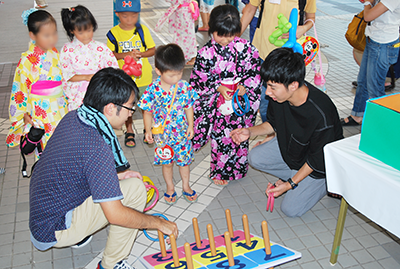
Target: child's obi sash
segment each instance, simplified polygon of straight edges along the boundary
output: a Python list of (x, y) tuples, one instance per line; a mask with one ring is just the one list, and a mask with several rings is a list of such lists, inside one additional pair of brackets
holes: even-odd
[(199, 7), (197, 2), (196, 1), (192, 1), (189, 3), (183, 3), (179, 5), (179, 8), (184, 7), (188, 7), (194, 21), (199, 17)]
[[(89, 81), (84, 80), (79, 82), (80, 84), (78, 91), (86, 93), (88, 85), (89, 85)], [(99, 70), (78, 70), (77, 69), (76, 74), (81, 75), (89, 75), (94, 74)]]
[(62, 82), (60, 81), (38, 81), (31, 85), (31, 95), (41, 96), (45, 96), (49, 98), (57, 98), (62, 96), (63, 95)]

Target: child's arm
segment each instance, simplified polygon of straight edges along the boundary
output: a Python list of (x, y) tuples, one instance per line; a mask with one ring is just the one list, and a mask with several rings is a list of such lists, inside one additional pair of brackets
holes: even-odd
[(94, 74), (89, 74), (85, 75), (75, 75), (68, 80), (68, 82), (75, 82), (86, 81), (90, 81)]
[(152, 48), (151, 48), (147, 50), (144, 52), (140, 52), (139, 55), (140, 53), (140, 58), (146, 58), (154, 56), (156, 48), (154, 47)]
[(193, 138), (194, 134), (194, 114), (193, 107), (191, 107), (187, 109), (186, 108), (185, 112), (188, 124), (187, 135), (187, 136), (189, 140)]
[(113, 53), (117, 60), (123, 60), (125, 57), (129, 55), (130, 56), (135, 59), (136, 62), (138, 58), (137, 54), (140, 53), (137, 50), (133, 50), (128, 52), (122, 53), (118, 53), (114, 51), (113, 52)]
[(153, 116), (151, 112), (145, 110), (144, 112), (143, 110), (143, 118), (145, 129), (146, 132), (145, 137), (148, 143), (151, 144), (154, 142), (152, 134), (152, 132), (151, 128)]

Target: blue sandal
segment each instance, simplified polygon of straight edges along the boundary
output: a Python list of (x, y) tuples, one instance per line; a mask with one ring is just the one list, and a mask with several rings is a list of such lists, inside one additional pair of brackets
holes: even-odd
[[(171, 195), (170, 195), (166, 193), (164, 193), (164, 199), (166, 203), (170, 205), (174, 205), (177, 201), (177, 193), (175, 192)], [(176, 197), (174, 202), (167, 201), (165, 198), (173, 198)]]
[(196, 203), (198, 201), (198, 197), (194, 200), (189, 200), (188, 197), (192, 197), (196, 195), (196, 191), (194, 189), (192, 194), (190, 194), (184, 191), (182, 191), (183, 196), (186, 201), (190, 203)]

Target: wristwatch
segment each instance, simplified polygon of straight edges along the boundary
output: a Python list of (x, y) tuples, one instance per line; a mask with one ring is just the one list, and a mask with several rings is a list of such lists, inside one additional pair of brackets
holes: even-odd
[(298, 184), (294, 183), (290, 177), (287, 181), (288, 182), (290, 182), (288, 183), (292, 186), (291, 187), (293, 190), (297, 188)]
[(363, 4), (364, 6), (371, 5), (372, 8), (372, 3), (368, 1), (365, 1)]

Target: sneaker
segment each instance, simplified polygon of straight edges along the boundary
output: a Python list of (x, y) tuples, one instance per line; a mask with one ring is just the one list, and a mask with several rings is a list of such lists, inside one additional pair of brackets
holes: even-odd
[[(135, 268), (128, 264), (128, 262), (126, 260), (123, 260), (119, 262), (112, 268), (115, 269), (133, 269)], [(104, 267), (102, 267), (101, 262), (101, 260), (98, 264), (98, 265), (97, 269), (104, 269)]]
[(93, 237), (92, 235), (85, 237), (83, 240), (76, 244), (76, 245), (70, 247), (76, 249), (81, 248), (85, 246), (90, 243)]

